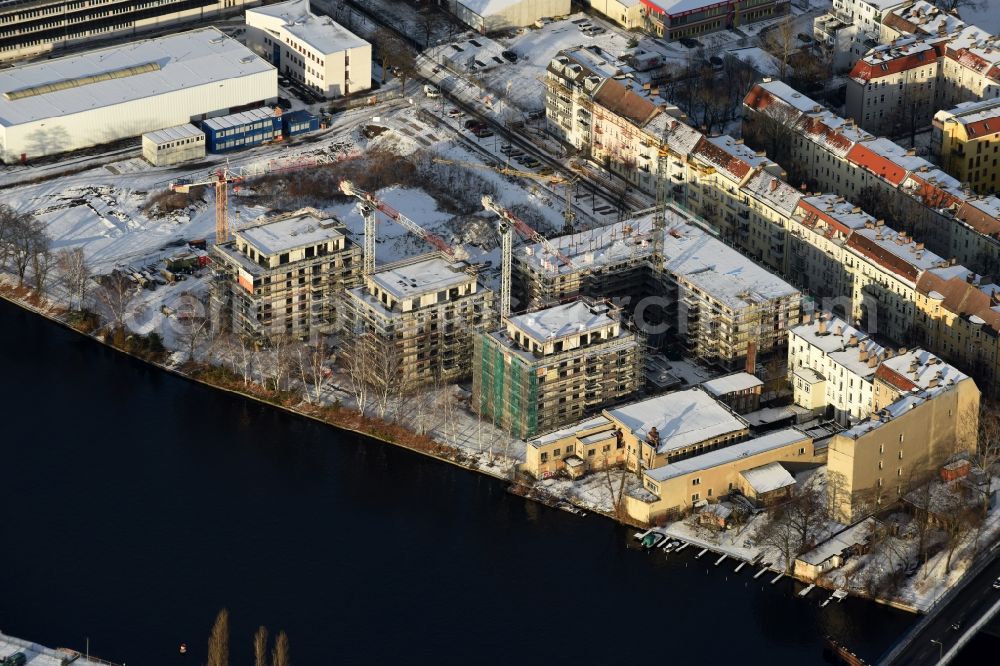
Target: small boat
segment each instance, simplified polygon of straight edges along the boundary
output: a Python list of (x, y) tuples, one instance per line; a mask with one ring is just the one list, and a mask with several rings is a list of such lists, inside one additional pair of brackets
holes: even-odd
[(664, 535), (658, 533), (652, 532), (643, 537), (641, 544), (643, 548), (648, 549), (656, 548), (664, 539)]

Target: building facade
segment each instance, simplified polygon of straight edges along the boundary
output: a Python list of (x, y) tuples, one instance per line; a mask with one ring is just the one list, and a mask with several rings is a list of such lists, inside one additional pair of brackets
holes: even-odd
[(290, 0), (246, 10), (247, 46), (271, 63), (283, 74), (329, 98), (339, 97), (371, 88), (372, 45), (326, 16), (318, 16), (310, 12), (309, 0)]
[(570, 0), (448, 0), (447, 6), (454, 16), (473, 29), (483, 34), (505, 30), (512, 28), (530, 26), (543, 17), (560, 17), (568, 15), (571, 10)]
[(699, 36), (703, 34), (736, 28), (740, 26), (784, 15), (790, 11), (790, 2), (786, 0), (698, 0), (694, 2), (687, 0), (642, 0), (645, 10), (644, 28), (650, 33), (669, 41)]
[(66, 46), (85, 43), (90, 40), (136, 34), (148, 30), (186, 23), (205, 23), (255, 3), (259, 0), (156, 0), (140, 3), (123, 0), (34, 0), (30, 2), (6, 2), (0, 5), (0, 61), (41, 55)]
[(940, 110), (934, 116), (932, 127), (931, 153), (942, 169), (981, 196), (1000, 193), (1000, 167), (997, 162), (1000, 157), (1000, 99), (988, 99), (983, 101), (965, 102), (953, 108)]
[(204, 132), (190, 123), (147, 133), (142, 136), (143, 156), (150, 164), (157, 166), (169, 165), (191, 160), (204, 158), (206, 153), (206, 138)]
[(349, 240), (346, 228), (338, 219), (311, 208), (305, 208), (294, 212), (267, 218), (258, 223), (235, 231), (233, 241), (213, 246), (216, 271), (212, 297), (215, 311), (221, 313), (223, 325), (238, 334), (254, 339), (301, 338), (333, 332), (339, 328), (339, 317), (343, 314), (341, 304), (344, 290), (356, 285), (360, 278), (362, 262), (360, 249)]
[(894, 357), (881, 363), (874, 378), (874, 410), (871, 416), (850, 429), (834, 435), (828, 450), (828, 503), (833, 519), (850, 524), (896, 501), (912, 489), (926, 482), (936, 470), (954, 456), (966, 453), (976, 446), (980, 393), (972, 379), (927, 351), (915, 350)]
[(210, 27), (7, 69), (0, 72), (0, 157), (6, 162), (32, 159), (133, 137), (158, 130), (277, 101), (277, 71), (268, 63), (215, 28)]
[(382, 266), (372, 275), (364, 277), (364, 285), (347, 290), (345, 308), (349, 329), (354, 336), (371, 335), (396, 362), (403, 382), (411, 388), (436, 382), (450, 382), (468, 378), (472, 371), (474, 341), (479, 330), (489, 325), (493, 318), (493, 292), (481, 285), (475, 267), (437, 252), (403, 260)]
[(642, 371), (642, 346), (636, 334), (623, 326), (619, 313), (608, 304), (579, 301), (504, 318), (500, 330), (477, 335), (473, 368), (473, 406), (483, 417), (514, 436), (527, 439), (541, 432), (548, 432), (631, 397), (639, 390)]

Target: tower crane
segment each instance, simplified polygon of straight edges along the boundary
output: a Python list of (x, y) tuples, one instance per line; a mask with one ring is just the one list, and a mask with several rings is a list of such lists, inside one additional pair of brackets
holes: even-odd
[(188, 193), (192, 188), (200, 186), (213, 186), (215, 193), (216, 225), (216, 244), (228, 242), (229, 230), (228, 190), (231, 183), (237, 193), (240, 182), (247, 178), (272, 173), (292, 171), (308, 167), (331, 163), (335, 160), (326, 154), (288, 160), (278, 159), (233, 168), (227, 163), (212, 173), (204, 180), (196, 182), (185, 179), (181, 179), (171, 182), (169, 187), (172, 192)]
[(438, 158), (433, 158), (433, 162), (459, 165), (471, 168), (490, 170), (505, 175), (528, 178), (543, 181), (555, 185), (565, 184), (565, 205), (563, 216), (567, 231), (572, 230), (572, 224), (576, 216), (572, 204), (572, 193), (579, 176), (570, 178), (560, 175), (549, 175), (528, 171), (519, 170), (504, 166), (493, 166), (486, 164), (468, 162)]
[(364, 252), (363, 259), (364, 276), (374, 274), (375, 264), (376, 216), (375, 211), (379, 211), (415, 235), (423, 239), (454, 260), (464, 260), (469, 257), (463, 248), (454, 248), (438, 236), (424, 229), (397, 210), (371, 193), (355, 187), (351, 181), (345, 180), (340, 182), (339, 188), (343, 194), (359, 199), (364, 220)]
[(511, 232), (515, 229), (526, 238), (541, 245), (562, 263), (567, 266), (573, 267), (572, 261), (558, 250), (551, 242), (513, 214), (512, 212), (496, 203), (491, 196), (485, 194), (482, 198), (482, 204), (485, 210), (495, 213), (500, 219), (498, 230), (500, 234), (502, 254), (501, 266), (500, 313), (503, 317), (509, 316), (511, 312), (511, 275), (512, 253), (512, 236)]

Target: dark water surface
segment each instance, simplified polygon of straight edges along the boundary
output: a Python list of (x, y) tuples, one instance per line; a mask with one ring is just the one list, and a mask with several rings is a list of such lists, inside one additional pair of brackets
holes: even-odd
[[(0, 440), (0, 631), (47, 644), (83, 648), (87, 636), (96, 655), (132, 665), (201, 664), (212, 619), (222, 606), (232, 611), (234, 666), (250, 663), (251, 635), (258, 624), (288, 631), (295, 666), (365, 663), (617, 663), (637, 659), (662, 663), (820, 664), (822, 636), (833, 635), (870, 660), (882, 653), (914, 619), (908, 614), (852, 599), (819, 610), (820, 592), (799, 600), (790, 582), (768, 585), (769, 575), (752, 581), (750, 568), (734, 575), (732, 562), (694, 561), (690, 549), (669, 559), (628, 549), (628, 532), (599, 517), (581, 518), (513, 497), (496, 481), (382, 444), (340, 433), (167, 376), (0, 301), (0, 397), (4, 426)], [(183, 641), (193, 648), (184, 658), (176, 650)]]

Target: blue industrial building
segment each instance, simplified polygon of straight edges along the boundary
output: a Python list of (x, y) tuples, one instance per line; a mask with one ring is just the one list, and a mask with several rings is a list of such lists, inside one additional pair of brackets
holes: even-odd
[(282, 116), (276, 114), (271, 108), (264, 107), (230, 115), (206, 119), (201, 124), (206, 136), (206, 147), (209, 152), (221, 152), (240, 149), (282, 139)]
[(289, 111), (282, 114), (281, 119), (282, 130), (285, 137), (291, 137), (303, 133), (319, 129), (319, 122), (318, 118), (307, 111), (303, 110)]

